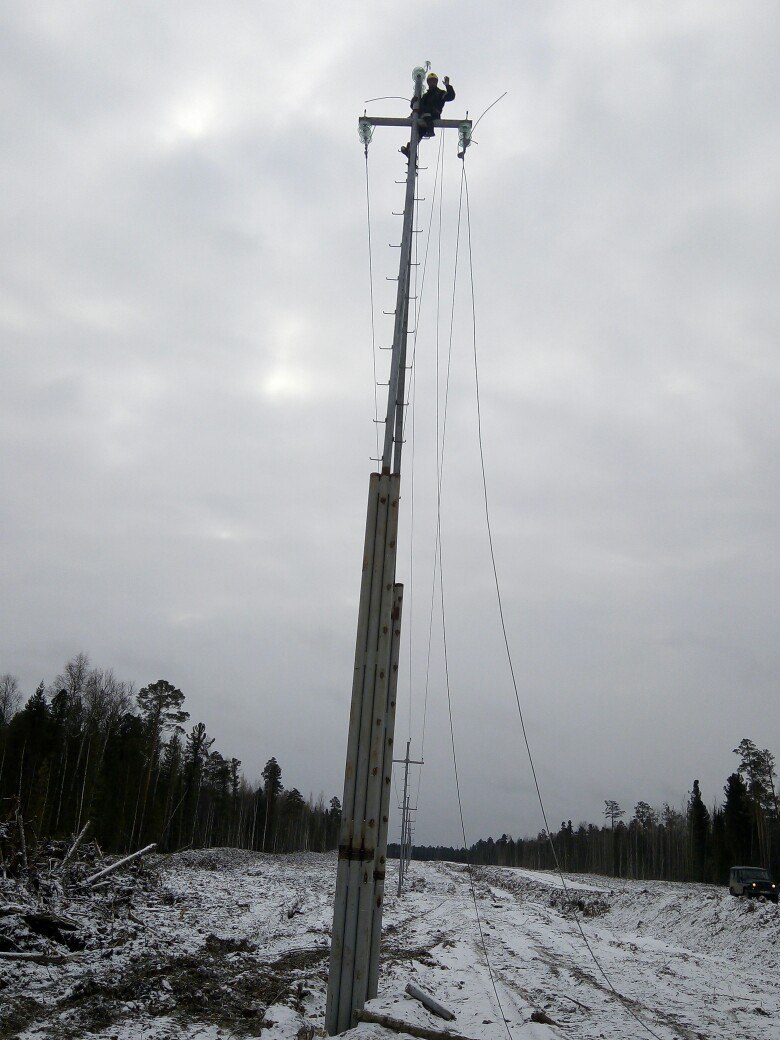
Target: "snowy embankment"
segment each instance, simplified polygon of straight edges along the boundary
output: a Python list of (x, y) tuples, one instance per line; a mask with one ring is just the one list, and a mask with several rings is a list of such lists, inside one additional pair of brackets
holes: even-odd
[[(408, 889), (400, 900), (388, 894), (379, 997), (369, 1009), (412, 1024), (440, 1030), (446, 1025), (403, 994), (408, 981), (428, 989), (457, 1016), (448, 1029), (475, 1040), (575, 1037), (585, 1040), (632, 1040), (644, 1036), (690, 1040), (780, 1040), (780, 914), (775, 906), (732, 899), (724, 888), (572, 877), (570, 889), (590, 950), (581, 937), (558, 878), (549, 875), (495, 868), (475, 868), (472, 882), (461, 865), (412, 863)], [(87, 948), (60, 964), (0, 961), (0, 1036), (35, 1040), (42, 1037), (168, 1040), (263, 1036), (267, 1040), (309, 1040), (322, 1033), (335, 857), (314, 855), (275, 857), (225, 850), (180, 853), (149, 866), (150, 878), (133, 893), (131, 906), (118, 906), (108, 890), (97, 905), (67, 908), (71, 917), (81, 916)], [(363, 1038), (391, 1035), (379, 1026), (363, 1024), (356, 1031)], [(610, 984), (622, 994), (631, 1011), (653, 1031), (648, 1033), (611, 992)], [(556, 1024), (531, 1023), (532, 1012), (542, 1012)]]

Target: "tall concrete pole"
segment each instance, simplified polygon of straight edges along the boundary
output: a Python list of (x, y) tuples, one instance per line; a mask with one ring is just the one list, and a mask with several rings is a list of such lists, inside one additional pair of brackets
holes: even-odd
[[(402, 587), (395, 582), (400, 481), (414, 209), (419, 134), (418, 113), (425, 69), (413, 70), (414, 94), (411, 118), (402, 119), (362, 117), (365, 124), (409, 127), (410, 137), (393, 340), (381, 473), (372, 474), (370, 480), (346, 763), (325, 1025), (332, 1036), (354, 1026), (354, 1014), (377, 989), (385, 876), (396, 691), (401, 624)], [(441, 119), (436, 125), (461, 128), (467, 124)]]
[(379, 944), (384, 885), (389, 798), (382, 797), (391, 780), (386, 764), (391, 762), (402, 588), (395, 583), (400, 467), (400, 442), (395, 433), (402, 423), (413, 218), (418, 138), (418, 108), (424, 69), (414, 70), (414, 92), (392, 354), (381, 474), (371, 474), (346, 766), (325, 1026), (331, 1036), (352, 1028), (354, 1011), (363, 1007), (368, 995), (369, 978), (378, 979)]

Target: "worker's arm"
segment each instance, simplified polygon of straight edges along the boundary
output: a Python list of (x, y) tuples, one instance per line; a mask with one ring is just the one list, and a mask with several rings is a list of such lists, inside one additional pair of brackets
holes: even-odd
[(454, 100), (456, 95), (454, 90), (450, 83), (448, 76), (445, 76), (443, 81), (446, 87), (446, 91), (444, 101), (445, 103)]

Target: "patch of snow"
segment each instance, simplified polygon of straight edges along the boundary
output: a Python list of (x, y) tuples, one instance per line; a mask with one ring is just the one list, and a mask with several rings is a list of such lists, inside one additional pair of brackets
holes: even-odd
[[(441, 1030), (446, 1025), (403, 992), (410, 980), (430, 992), (457, 1016), (448, 1028), (474, 1040), (533, 1040), (569, 1036), (584, 1040), (633, 1040), (650, 1035), (616, 998), (611, 987), (619, 991), (631, 1009), (661, 1040), (780, 1040), (780, 914), (773, 904), (737, 900), (718, 887), (566, 876), (576, 915), (555, 875), (501, 868), (467, 868), (449, 863), (413, 864), (401, 899), (388, 884), (379, 997), (367, 1009), (413, 1024)], [(336, 860), (334, 855), (271, 856), (221, 849), (159, 857), (151, 868), (157, 879), (133, 893), (130, 914), (113, 935), (94, 932), (101, 942), (58, 965), (7, 961), (0, 966), (0, 1034), (27, 1040), (209, 1040), (261, 1036), (271, 1040), (313, 1040), (322, 1035)], [(352, 1032), (360, 1040), (389, 1040), (390, 1034), (378, 1025), (362, 1023)], [(543, 1012), (558, 1025), (532, 1023), (531, 1012)]]

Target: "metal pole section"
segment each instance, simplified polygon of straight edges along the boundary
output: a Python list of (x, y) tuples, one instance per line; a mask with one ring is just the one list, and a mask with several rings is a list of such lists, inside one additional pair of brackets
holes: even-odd
[(405, 759), (392, 760), (399, 764), (404, 764), (404, 780), (403, 797), (401, 809), (401, 833), (399, 845), (399, 860), (398, 895), (401, 895), (404, 880), (411, 853), (411, 810), (408, 793), (408, 784), (409, 766), (413, 764), (423, 766), (423, 760), (411, 760), (409, 756), (411, 740), (407, 740)]
[(408, 739), (405, 758), (404, 785), (402, 803), (402, 825), (400, 849), (399, 864), (398, 889), (398, 895), (401, 896), (404, 874), (405, 852), (408, 823), (408, 776), (410, 745), (410, 741)]
[[(389, 474), (392, 464), (394, 473), (400, 473), (400, 442), (396, 437), (396, 430), (399, 426), (395, 411), (403, 412), (403, 374), (405, 363), (411, 259), (412, 231), (417, 168), (417, 157), (419, 136), (418, 123), (418, 112), (424, 70), (419, 69), (415, 75), (414, 104), (412, 113), (403, 225), (395, 317), (392, 359), (385, 427), (385, 435), (382, 462), (382, 471)], [(393, 466), (393, 444), (396, 438), (396, 460)]]

